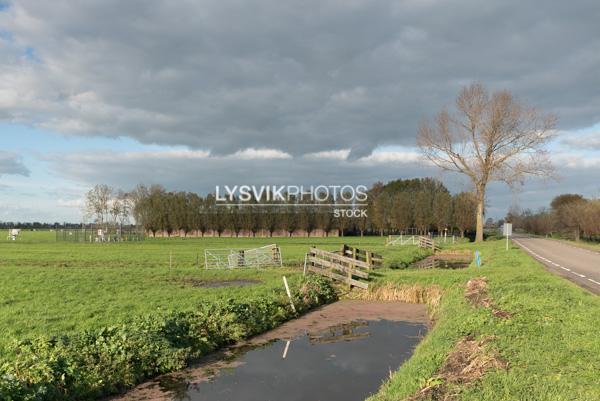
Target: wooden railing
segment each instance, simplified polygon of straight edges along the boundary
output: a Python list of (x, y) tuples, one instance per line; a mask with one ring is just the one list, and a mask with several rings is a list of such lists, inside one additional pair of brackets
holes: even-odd
[(439, 245), (436, 244), (434, 240), (428, 237), (423, 236), (419, 236), (418, 238), (419, 242), (418, 241), (418, 246), (422, 248), (428, 248), (432, 250), (433, 252), (437, 251), (441, 250), (440, 249)]
[(383, 257), (380, 255), (370, 251), (362, 249), (360, 249), (344, 244), (341, 248), (340, 253), (341, 255), (353, 258), (353, 259), (366, 262), (368, 266), (368, 269), (372, 269), (379, 268), (383, 266)]
[(367, 262), (359, 260), (333, 252), (325, 251), (311, 246), (309, 253), (306, 256), (304, 273), (313, 272), (347, 284), (351, 287), (356, 287), (364, 289), (368, 289), (368, 283), (358, 279), (369, 279), (369, 274), (367, 270), (371, 268)]

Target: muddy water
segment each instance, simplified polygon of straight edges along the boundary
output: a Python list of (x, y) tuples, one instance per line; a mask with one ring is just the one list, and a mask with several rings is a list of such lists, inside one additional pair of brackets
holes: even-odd
[(394, 303), (355, 301), (342, 301), (308, 314), (264, 335), (257, 337), (245, 343), (211, 355), (194, 368), (174, 374), (165, 376), (144, 384), (119, 399), (123, 400), (258, 401), (339, 401), (363, 400), (377, 391), (383, 381), (406, 360), (427, 330), (425, 308), (421, 305), (410, 305)]

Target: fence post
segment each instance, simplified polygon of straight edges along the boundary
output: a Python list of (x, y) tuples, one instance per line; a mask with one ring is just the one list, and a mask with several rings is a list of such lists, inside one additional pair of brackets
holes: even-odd
[(296, 309), (294, 304), (293, 301), (291, 294), (286, 277), (284, 276), (283, 275), (283, 280), (287, 295), (288, 295), (290, 301), (291, 307), (294, 313), (296, 313)]
[(173, 269), (172, 268), (172, 251), (170, 251), (169, 256), (169, 270)]
[[(348, 271), (348, 286), (350, 290), (352, 289), (352, 285), (351, 283), (352, 277), (352, 273), (350, 269)], [(352, 265), (351, 268), (354, 268), (354, 265)]]
[(304, 263), (303, 275), (306, 276), (307, 268), (307, 264), (308, 254), (309, 253), (305, 254)]

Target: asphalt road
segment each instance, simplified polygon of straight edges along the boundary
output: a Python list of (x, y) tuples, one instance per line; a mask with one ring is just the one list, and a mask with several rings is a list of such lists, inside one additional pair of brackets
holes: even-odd
[(512, 241), (518, 245), (544, 265), (551, 271), (559, 275), (564, 277), (596, 294), (600, 294), (600, 252), (584, 249), (555, 240), (540, 238), (519, 236), (515, 236)]

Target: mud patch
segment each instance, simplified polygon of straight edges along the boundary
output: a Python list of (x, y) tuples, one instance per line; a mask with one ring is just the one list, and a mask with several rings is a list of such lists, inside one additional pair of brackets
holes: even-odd
[(257, 285), (262, 283), (262, 281), (253, 279), (247, 279), (225, 280), (203, 280), (190, 278), (186, 278), (180, 281), (181, 283), (195, 287), (200, 288), (210, 288), (231, 287), (235, 287)]
[(469, 337), (465, 337), (458, 341), (454, 349), (447, 358), (440, 370), (438, 375), (429, 380), (427, 385), (418, 392), (406, 400), (411, 401), (420, 401), (424, 400), (443, 401), (449, 401), (457, 399), (460, 392), (460, 387), (471, 384), (482, 377), (486, 372), (496, 369), (506, 369), (508, 364), (498, 357), (496, 353), (489, 349), (488, 344), (493, 341), (493, 337), (485, 337), (479, 340)]
[(470, 279), (467, 283), (466, 288), (464, 292), (465, 297), (473, 307), (488, 307), (491, 305), (491, 301), (488, 297), (487, 290), (487, 280), (484, 276), (480, 278), (476, 278)]
[(349, 324), (358, 321), (374, 321), (378, 320), (401, 321), (424, 323), (428, 322), (426, 305), (417, 304), (408, 304), (396, 302), (353, 300), (343, 300), (319, 308), (299, 318), (287, 322), (275, 329), (249, 340), (249, 344), (260, 344), (276, 339), (290, 339), (302, 334), (321, 331), (335, 325)]
[(512, 315), (510, 312), (499, 309), (494, 305), (488, 295), (487, 290), (488, 286), (486, 277), (483, 277), (470, 279), (467, 283), (464, 293), (465, 297), (473, 307), (478, 307), (491, 308), (493, 316), (503, 319), (509, 319)]

